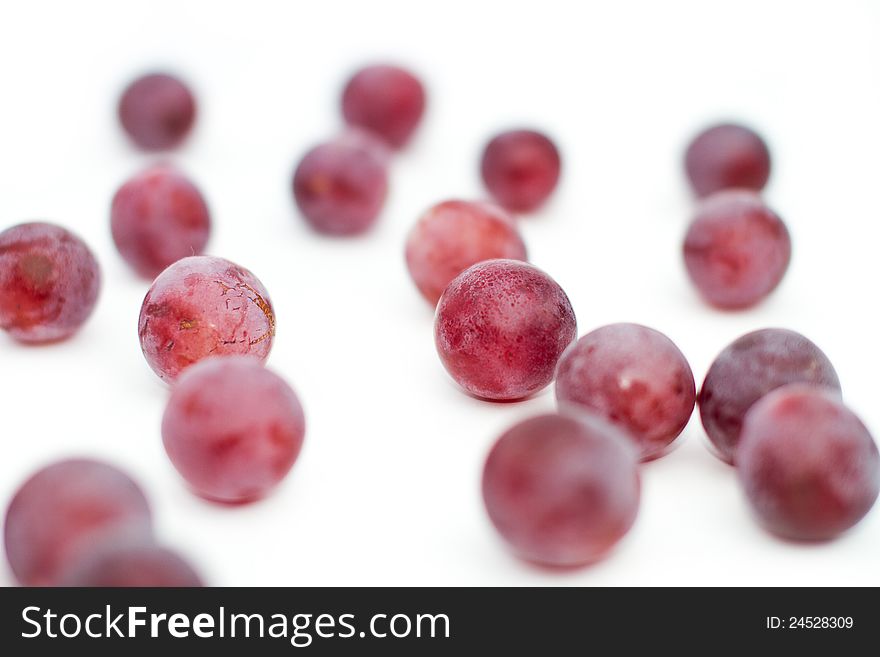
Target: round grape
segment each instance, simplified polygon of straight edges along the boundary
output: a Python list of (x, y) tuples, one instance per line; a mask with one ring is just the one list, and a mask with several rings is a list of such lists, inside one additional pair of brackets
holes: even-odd
[(481, 171), (484, 183), (495, 200), (510, 210), (518, 212), (530, 212), (542, 205), (556, 188), (560, 176), (561, 160), (555, 144), (543, 134), (530, 130), (513, 130), (496, 135), (485, 147), (481, 163)]
[(559, 357), (576, 336), (576, 319), (568, 298), (558, 284), (544, 272), (526, 263), (513, 260), (496, 259), (482, 262), (468, 268), (450, 283), (438, 304), (435, 322), (435, 342), (442, 363), (456, 382), (473, 395), (490, 400), (512, 400), (524, 398), (546, 387), (552, 380)]
[(101, 545), (78, 561), (66, 571), (59, 584), (67, 587), (202, 587), (203, 583), (200, 577), (186, 561), (173, 551), (145, 541), (138, 542), (126, 541), (116, 542), (111, 541)]
[(695, 406), (695, 382), (690, 366), (682, 353), (668, 337), (653, 329), (635, 324), (620, 323), (602, 327), (587, 334), (569, 347), (560, 359), (557, 370), (556, 395), (561, 405), (587, 409), (626, 429), (636, 446), (642, 460), (648, 460), (661, 455), (682, 431), (688, 422)]
[(768, 328), (749, 333), (737, 339), (723, 350), (712, 363), (703, 382), (698, 398), (701, 421), (710, 440), (721, 458), (729, 463), (735, 462), (744, 416), (751, 406), (770, 391), (790, 383), (805, 383), (829, 388), (840, 392), (839, 378), (827, 356), (813, 343), (802, 335), (786, 329)]
[(263, 362), (268, 357), (275, 334), (275, 317), (269, 297), (262, 283), (249, 271), (225, 259), (207, 256), (194, 256), (181, 259), (164, 270), (155, 280), (146, 295), (141, 308), (138, 328), (141, 347), (148, 364), (162, 380), (171, 381), (186, 367), (206, 357), (214, 355), (245, 354)]
[(771, 165), (769, 150), (761, 137), (753, 131), (745, 126), (733, 124), (722, 124), (708, 128), (695, 137), (687, 149), (685, 156), (685, 170), (695, 194), (700, 198), (725, 189), (739, 188), (761, 191), (769, 180)]
[(298, 457), (305, 433), (304, 415), (296, 394), (281, 378), (249, 357), (225, 356), (206, 360), (186, 371), (173, 388), (162, 422), (162, 435), (165, 448), (173, 465), (196, 492), (207, 498), (224, 502), (248, 502), (262, 497), (286, 475)]
[(620, 430), (597, 417), (582, 414), (577, 416), (543, 415), (519, 423), (503, 434), (494, 445), (485, 463), (482, 481), (483, 498), (489, 516), (496, 529), (520, 557), (543, 565), (567, 567), (588, 564), (604, 556), (630, 529), (637, 515), (640, 496), (640, 483), (636, 457), (629, 440)]
[(720, 193), (708, 199), (702, 204), (688, 230), (684, 244), (684, 260), (689, 276), (705, 300), (715, 306), (725, 309), (740, 309), (754, 305), (771, 293), (781, 281), (788, 267), (791, 255), (791, 242), (789, 232), (781, 219), (752, 192), (733, 191)]
[(868, 513), (880, 492), (880, 456), (875, 442), (861, 421), (829, 390), (802, 384), (792, 384), (771, 392), (752, 406), (745, 418), (737, 461), (737, 470), (748, 500), (761, 523), (770, 531), (785, 538), (797, 540), (825, 540), (833, 538), (854, 525)]
[(113, 199), (111, 209), (111, 226), (112, 236), (119, 253), (137, 273), (146, 278), (153, 279), (165, 268), (183, 257), (201, 254), (208, 240), (210, 232), (209, 210), (199, 190), (183, 175), (169, 166), (159, 165), (150, 168), (132, 178), (119, 189)]
[(435, 305), (451, 280), (468, 267), (484, 260), (500, 258), (519, 260), (527, 260), (526, 248), (513, 219), (500, 207), (489, 203), (448, 200), (431, 207), (419, 220), (409, 234), (405, 252), (407, 265), (411, 276), (419, 290), (428, 301)]
[(118, 108), (118, 115), (123, 128), (135, 144), (144, 150), (157, 150), (168, 149), (178, 146), (189, 133), (194, 123), (196, 114), (196, 104), (194, 96), (186, 84), (177, 78), (163, 73), (153, 73), (141, 77), (132, 82), (122, 94)]
[(101, 279), (98, 263), (89, 248), (80, 238), (63, 228), (52, 224), (36, 222), (17, 225), (0, 233), (0, 326), (18, 340), (29, 343), (42, 343), (64, 339), (76, 332), (91, 315), (97, 302)]

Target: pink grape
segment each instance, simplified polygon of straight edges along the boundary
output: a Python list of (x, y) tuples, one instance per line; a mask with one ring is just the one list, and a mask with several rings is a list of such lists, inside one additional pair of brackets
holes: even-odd
[(395, 148), (401, 148), (408, 142), (422, 118), (426, 102), (424, 87), (417, 77), (410, 72), (397, 66), (383, 65), (373, 65), (361, 69), (347, 82), (342, 95), (342, 113), (348, 124), (370, 131)]
[(206, 357), (214, 355), (245, 354), (261, 362), (268, 357), (275, 334), (275, 316), (269, 296), (263, 284), (248, 270), (225, 259), (207, 256), (194, 256), (181, 259), (164, 270), (155, 280), (146, 295), (141, 308), (138, 328), (141, 347), (147, 362), (160, 378), (167, 381), (174, 380), (183, 369)]
[(501, 436), (491, 450), (484, 467), (482, 485), (485, 507), (495, 528), (521, 558), (550, 566), (574, 566), (588, 564), (604, 556), (629, 531), (637, 515), (640, 496), (640, 482), (635, 451), (622, 431), (598, 417), (584, 413), (571, 416), (552, 414), (538, 416), (518, 423)]
[(60, 585), (70, 587), (203, 587), (202, 580), (189, 563), (173, 551), (146, 541), (108, 541), (80, 559), (61, 578)]
[(858, 417), (842, 404), (837, 395), (823, 388), (801, 384), (792, 384), (773, 391), (754, 404), (746, 414), (737, 461), (737, 471), (748, 500), (761, 523), (770, 531), (783, 537), (796, 540), (827, 540), (835, 537), (859, 522), (873, 506), (880, 490), (880, 456), (874, 440)]
[(450, 283), (438, 304), (435, 321), (435, 342), (442, 363), (455, 381), (473, 395), (490, 400), (512, 400), (524, 398), (546, 387), (552, 381), (558, 358), (576, 336), (576, 319), (570, 303), (562, 288), (544, 272), (529, 264), (514, 260), (496, 259), (482, 262), (468, 268)]
[(771, 164), (769, 150), (761, 137), (752, 130), (742, 125), (730, 124), (720, 124), (708, 128), (695, 137), (688, 147), (685, 156), (685, 169), (694, 192), (700, 198), (725, 189), (739, 188), (761, 191), (769, 180)]
[(74, 334), (92, 314), (99, 294), (101, 279), (98, 263), (88, 246), (78, 237), (64, 228), (48, 223), (35, 222), (17, 225), (0, 233), (0, 326), (17, 340), (29, 343), (41, 343), (61, 340)]
[(295, 462), (300, 451), (305, 431), (304, 415), (296, 395), (283, 379), (260, 365), (256, 360), (242, 356), (226, 356), (207, 359), (187, 370), (174, 385), (162, 422), (162, 434), (165, 448), (173, 465), (196, 492), (207, 498), (224, 502), (248, 502), (262, 497), (283, 479)]
[(718, 193), (703, 202), (689, 228), (684, 243), (684, 260), (689, 276), (705, 300), (715, 306), (725, 309), (740, 309), (754, 305), (771, 293), (781, 281), (788, 267), (791, 256), (791, 238), (783, 221), (752, 192), (731, 191)]
[(199, 190), (183, 175), (170, 166), (158, 165), (149, 168), (129, 180), (115, 193), (111, 208), (111, 230), (116, 247), (128, 264), (142, 277), (153, 279), (167, 267), (183, 257), (201, 254), (209, 238), (211, 222), (208, 208)]
[(624, 428), (634, 441), (643, 461), (660, 456), (682, 431), (688, 422), (695, 406), (695, 382), (690, 366), (682, 353), (670, 339), (661, 333), (645, 326), (623, 323), (604, 326), (585, 335), (567, 349), (560, 359), (557, 370), (556, 395), (561, 405), (587, 409)]
[(152, 534), (151, 513), (146, 499), (139, 486), (124, 473), (111, 465), (88, 459), (71, 459), (54, 463), (36, 472), (16, 492), (6, 512), (4, 535), (7, 558), (12, 571), (20, 583), (27, 586), (49, 586), (57, 584), (63, 571), (104, 541), (121, 536), (149, 539)]
[(138, 78), (129, 85), (122, 94), (118, 108), (118, 116), (124, 129), (135, 144), (144, 150), (157, 150), (168, 149), (178, 146), (190, 132), (195, 120), (196, 112), (196, 104), (194, 96), (186, 84), (176, 77), (163, 73), (153, 73)]
[(481, 173), (486, 187), (497, 202), (510, 210), (518, 212), (530, 212), (542, 205), (555, 189), (560, 175), (561, 159), (555, 144), (546, 136), (533, 130), (513, 130), (496, 135), (485, 147), (481, 163)]
[(743, 419), (750, 407), (765, 395), (775, 389), (791, 383), (803, 383), (826, 387), (840, 392), (840, 385), (837, 374), (827, 356), (813, 343), (802, 335), (786, 329), (768, 328), (749, 333), (737, 339), (723, 350), (712, 363), (703, 382), (698, 398), (701, 420), (708, 436), (721, 458), (729, 463), (734, 463), (740, 441)]
[(411, 276), (423, 296), (434, 306), (451, 280), (469, 266), (488, 259), (500, 258), (527, 260), (526, 248), (512, 217), (499, 207), (491, 203), (448, 200), (433, 206), (423, 214), (411, 231), (407, 240), (405, 252), (407, 265)]

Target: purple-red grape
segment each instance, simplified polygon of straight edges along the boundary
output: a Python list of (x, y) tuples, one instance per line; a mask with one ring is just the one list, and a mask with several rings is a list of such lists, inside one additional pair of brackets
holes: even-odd
[(143, 277), (153, 279), (164, 269), (183, 257), (201, 254), (209, 238), (211, 224), (208, 208), (199, 190), (182, 174), (170, 166), (160, 165), (151, 167), (130, 179), (115, 193), (111, 208), (111, 232), (118, 251), (133, 269)]
[(530, 212), (542, 205), (556, 188), (560, 176), (561, 160), (556, 146), (546, 135), (530, 130), (513, 130), (496, 135), (486, 146), (482, 155), (481, 170), (484, 183), (495, 200), (510, 210), (518, 212)]
[(191, 91), (182, 80), (162, 72), (145, 75), (135, 80), (126, 88), (121, 97), (118, 108), (118, 116), (124, 129), (135, 144), (144, 150), (159, 150), (172, 148), (180, 144), (189, 133), (194, 123), (196, 115), (196, 101)]
[(544, 388), (552, 381), (557, 362), (564, 349), (576, 338), (576, 319), (568, 298), (560, 286), (542, 270), (521, 261), (498, 259), (481, 262), (468, 268), (450, 283), (438, 304), (435, 322), (435, 342), (442, 363), (455, 381), (473, 395), (490, 400), (512, 400), (524, 398)]
[(117, 468), (101, 462), (83, 459), (73, 459), (56, 462), (36, 472), (16, 492), (7, 510), (4, 533), (6, 554), (12, 571), (20, 583), (27, 586), (54, 586), (64, 571), (103, 541), (122, 536), (149, 539), (152, 533), (151, 513), (146, 498), (137, 484)]
[(147, 541), (109, 541), (98, 546), (68, 569), (60, 579), (59, 585), (67, 587), (201, 587), (204, 583), (192, 566), (175, 552)]
[(500, 534), (520, 557), (543, 565), (567, 567), (588, 564), (602, 557), (627, 533), (636, 518), (640, 496), (640, 482), (635, 451), (621, 430), (597, 417), (583, 413), (571, 416), (551, 414), (538, 416), (519, 423), (503, 434), (494, 445), (485, 463), (482, 481), (483, 498), (489, 517)]
[(426, 102), (424, 86), (414, 74), (400, 67), (387, 65), (373, 65), (361, 69), (347, 82), (342, 95), (342, 112), (347, 124), (370, 131), (395, 148), (402, 148), (410, 139), (422, 117)]
[(98, 263), (89, 248), (80, 238), (63, 228), (52, 224), (35, 222), (17, 225), (0, 233), (0, 326), (18, 340), (30, 343), (50, 342), (66, 338), (77, 331), (93, 312), (98, 296), (101, 280)]
[(173, 465), (199, 495), (221, 502), (245, 502), (261, 498), (288, 473), (300, 453), (305, 431), (305, 421), (302, 408), (295, 393), (285, 381), (253, 359), (241, 356), (225, 356), (205, 360), (185, 372), (174, 386), (162, 422), (162, 435), (165, 448)]
[(797, 540), (825, 540), (833, 538), (853, 526), (869, 512), (880, 492), (880, 456), (874, 440), (860, 419), (846, 407), (834, 393), (820, 387), (793, 383), (770, 393), (753, 405), (746, 415), (737, 460), (737, 470), (748, 500), (761, 523), (770, 531), (785, 538)]
[(194, 256), (181, 259), (164, 270), (155, 280), (146, 295), (141, 308), (138, 327), (141, 348), (149, 365), (162, 380), (171, 381), (186, 367), (206, 357), (216, 355), (246, 354), (262, 362), (268, 357), (275, 335), (275, 316), (269, 296), (263, 284), (248, 270), (225, 259), (207, 256)]
[(409, 234), (405, 251), (407, 265), (411, 276), (419, 290), (428, 301), (435, 305), (451, 280), (468, 267), (484, 260), (500, 258), (519, 260), (527, 260), (526, 248), (513, 219), (505, 210), (491, 203), (448, 200), (435, 205), (422, 215)]
[(784, 222), (751, 191), (729, 191), (716, 194), (702, 203), (688, 230), (684, 244), (684, 260), (689, 276), (705, 300), (715, 306), (725, 309), (739, 309), (752, 306), (767, 296), (778, 286), (788, 267), (791, 256), (791, 239)]
[(840, 391), (839, 379), (829, 359), (817, 346), (805, 337), (793, 331), (776, 328), (769, 328), (752, 332), (742, 336), (729, 345), (715, 358), (705, 377), (698, 398), (701, 420), (708, 436), (721, 458), (729, 463), (735, 462), (744, 417), (751, 406), (765, 395), (775, 389), (791, 383), (805, 383)]
[(560, 359), (557, 370), (556, 395), (561, 407), (585, 408), (626, 429), (636, 446), (643, 461), (661, 455), (685, 427), (694, 409), (696, 392), (693, 374), (685, 357), (670, 339), (658, 331), (636, 324), (620, 323), (605, 326), (588, 333), (567, 349)]
[(761, 191), (769, 180), (771, 165), (769, 150), (761, 137), (753, 131), (745, 126), (733, 124), (722, 124), (708, 128), (696, 136), (688, 147), (685, 156), (685, 170), (695, 194), (700, 198), (721, 190), (737, 188)]
[(377, 140), (363, 133), (349, 133), (332, 141), (320, 144), (306, 153), (295, 170), (292, 186), (295, 200), (303, 216), (315, 231), (328, 235), (345, 236), (363, 233), (374, 224), (383, 207), (388, 192), (387, 150)]

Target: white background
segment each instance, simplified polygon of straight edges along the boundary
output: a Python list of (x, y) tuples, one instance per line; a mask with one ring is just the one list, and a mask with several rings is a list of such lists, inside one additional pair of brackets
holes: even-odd
[[(847, 536), (825, 546), (793, 546), (768, 536), (751, 520), (731, 469), (710, 455), (696, 414), (673, 454), (643, 467), (643, 499), (637, 524), (610, 558), (588, 569), (556, 574), (525, 565), (509, 555), (485, 519), (478, 482), (484, 456), (499, 432), (520, 419), (555, 408), (552, 389), (517, 405), (479, 402), (459, 392), (439, 364), (432, 340), (432, 313), (409, 281), (401, 253), (406, 232), (425, 207), (444, 198), (481, 196), (477, 165), (482, 144), (496, 130), (524, 124), (543, 128), (556, 138), (564, 155), (564, 178), (553, 203), (521, 223), (532, 261), (555, 277), (571, 297), (582, 333), (614, 320), (643, 322), (668, 334), (688, 356), (699, 383), (715, 354), (739, 334), (768, 325), (794, 328), (816, 341), (836, 364), (848, 403), (880, 434), (877, 315), (880, 121), (880, 5), (875, 2), (493, 2), (334, 1), (308, 2), (3, 2), (0, 12), (0, 227), (44, 217), (82, 234), (100, 259), (105, 281), (95, 316), (73, 340), (49, 347), (26, 347), (0, 335), (0, 503), (5, 506), (17, 485), (38, 466), (71, 454), (101, 457), (130, 470), (152, 499), (161, 538), (190, 557), (210, 583), (221, 585), (567, 585), (880, 584), (880, 507)], [(188, 491), (164, 454), (158, 429), (167, 391), (142, 359), (135, 329), (146, 284), (127, 271), (110, 240), (108, 210), (115, 187), (152, 160), (127, 145), (114, 118), (118, 92), (132, 76), (156, 67), (177, 71), (192, 83), (201, 104), (197, 129), (185, 148), (169, 156), (203, 188), (215, 221), (209, 252), (249, 266), (267, 286), (277, 311), (278, 333), (269, 363), (299, 391), (309, 422), (304, 451), (289, 477), (270, 498), (247, 507), (225, 508), (202, 501)], [(720, 313), (702, 305), (684, 276), (679, 247), (692, 205), (679, 163), (686, 140), (705, 123), (723, 118), (744, 119), (767, 135), (775, 161), (767, 199), (788, 222), (794, 241), (793, 265), (778, 292), (752, 312)], [(394, 164), (391, 196), (377, 229), (362, 239), (332, 240), (311, 234), (295, 209), (288, 187), (293, 166), (307, 147), (339, 130), (338, 93), (347, 74), (364, 63), (388, 59), (420, 71), (430, 91), (429, 109), (416, 141)]]

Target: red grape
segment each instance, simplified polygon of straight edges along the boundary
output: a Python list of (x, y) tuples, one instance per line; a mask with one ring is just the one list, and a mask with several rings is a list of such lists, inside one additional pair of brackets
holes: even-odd
[(307, 152), (296, 168), (293, 179), (293, 193), (300, 211), (314, 230), (324, 234), (342, 236), (363, 233), (374, 224), (384, 204), (388, 190), (387, 153), (377, 141), (362, 133), (350, 133), (333, 141), (321, 144)]
[(204, 497), (223, 502), (246, 502), (262, 497), (282, 479), (292, 467), (300, 451), (305, 431), (304, 415), (296, 394), (279, 376), (261, 366), (256, 360), (240, 355), (207, 359), (185, 372), (174, 386), (162, 422), (162, 434), (165, 448), (174, 466), (193, 488)]
[(556, 394), (561, 406), (571, 405), (587, 409), (625, 428), (634, 440), (643, 461), (660, 456), (685, 427), (694, 409), (696, 392), (693, 374), (685, 357), (670, 339), (658, 331), (640, 325), (621, 323), (601, 327), (584, 336), (568, 348), (560, 359), (557, 370)]
[(80, 238), (63, 228), (47, 223), (28, 223), (15, 226), (0, 233), (0, 326), (18, 340), (31, 343), (48, 342), (66, 338), (75, 333), (93, 312), (100, 288), (101, 278), (98, 263), (89, 248)]
[(513, 130), (496, 135), (485, 147), (482, 158), (481, 171), (484, 182), (490, 193), (501, 205), (513, 211), (528, 212), (536, 209), (545, 202), (557, 185), (560, 174), (561, 163), (559, 153), (553, 142), (543, 134), (530, 130)]
[(7, 510), (5, 524), (5, 548), (10, 567), (20, 583), (27, 586), (45, 586), (57, 584), (61, 572), (109, 537), (127, 536), (148, 539), (152, 533), (151, 513), (143, 492), (126, 474), (107, 464), (87, 459), (73, 459), (57, 462), (40, 470), (29, 478), (16, 492)]
[(596, 417), (585, 413), (577, 416), (544, 414), (519, 423), (503, 434), (494, 445), (485, 463), (482, 481), (483, 498), (491, 521), (501, 535), (522, 558), (549, 566), (573, 566), (587, 564), (604, 556), (630, 529), (637, 514), (640, 495), (640, 482), (635, 453), (627, 437), (617, 428)]
[(123, 127), (135, 144), (146, 150), (156, 150), (167, 149), (177, 146), (189, 133), (195, 120), (196, 112), (196, 103), (193, 95), (185, 83), (173, 76), (162, 73), (153, 73), (141, 77), (132, 82), (125, 90), (119, 102), (118, 111), (119, 118)]
[(501, 258), (527, 260), (526, 248), (514, 221), (503, 209), (491, 203), (450, 200), (431, 207), (419, 220), (410, 233), (406, 245), (406, 260), (411, 276), (424, 297), (435, 305), (451, 280), (469, 266), (488, 259)]
[(66, 571), (58, 584), (68, 587), (199, 587), (203, 586), (202, 580), (189, 564), (176, 553), (170, 550), (145, 541), (136, 542), (128, 541), (119, 542), (109, 541), (107, 543), (97, 546), (95, 550), (84, 556)]
[(722, 124), (708, 128), (695, 137), (687, 149), (685, 157), (685, 169), (695, 194), (702, 197), (724, 189), (739, 188), (761, 191), (769, 180), (771, 164), (768, 148), (760, 136), (747, 127), (734, 124)]
[(775, 328), (769, 328), (751, 332), (735, 340), (718, 355), (710, 367), (701, 388), (698, 398), (701, 420), (709, 438), (723, 460), (734, 463), (744, 416), (751, 406), (770, 391), (790, 383), (804, 383), (830, 388), (839, 392), (840, 385), (836, 372), (825, 354), (807, 338), (793, 331)]
[(408, 71), (395, 66), (375, 65), (361, 69), (346, 84), (342, 97), (342, 112), (348, 124), (368, 130), (383, 139), (392, 147), (399, 148), (406, 144), (421, 120), (425, 106), (425, 92), (420, 80)]
[(183, 175), (170, 166), (152, 166), (126, 182), (114, 196), (111, 209), (111, 227), (113, 239), (121, 255), (141, 276), (152, 279), (169, 265), (186, 256), (201, 254), (208, 240), (210, 229), (209, 211), (199, 190)]
[(791, 384), (770, 393), (753, 405), (746, 415), (737, 460), (737, 470), (749, 502), (763, 525), (770, 531), (783, 537), (798, 540), (825, 540), (833, 538), (854, 525), (869, 512), (880, 492), (880, 458), (876, 444), (863, 423), (829, 390), (803, 384)]
[(576, 336), (576, 319), (568, 298), (558, 284), (541, 270), (521, 261), (496, 259), (476, 264), (464, 271), (449, 284), (438, 304), (435, 322), (435, 341), (442, 363), (453, 378), (471, 394), (488, 400), (511, 400), (524, 398), (551, 383), (559, 356)]
[(701, 205), (687, 233), (684, 244), (684, 260), (689, 276), (703, 297), (711, 304), (723, 309), (739, 309), (754, 305), (773, 291), (781, 281), (788, 267), (791, 255), (791, 242), (788, 230), (782, 220), (753, 193), (744, 191), (732, 191), (716, 194)]
[(208, 256), (194, 256), (181, 259), (164, 270), (155, 280), (146, 295), (141, 308), (138, 329), (142, 350), (151, 368), (164, 380), (173, 380), (184, 368), (210, 355), (246, 354), (264, 362), (268, 356), (275, 335), (275, 317), (271, 302), (264, 286), (250, 271), (227, 260)]

